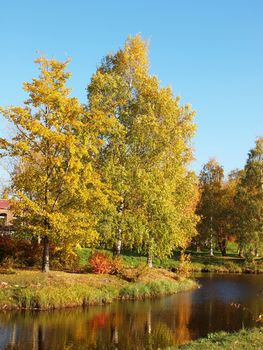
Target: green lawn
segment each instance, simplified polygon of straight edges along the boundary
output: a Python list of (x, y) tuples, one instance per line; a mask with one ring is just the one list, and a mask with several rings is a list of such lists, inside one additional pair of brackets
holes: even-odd
[(213, 334), (208, 335), (208, 337), (203, 339), (197, 340), (181, 346), (177, 347), (168, 348), (165, 350), (175, 350), (179, 349), (184, 350), (259, 350), (263, 349), (263, 328), (253, 328), (255, 329), (242, 330), (238, 332), (231, 334), (225, 332), (221, 332)]
[[(252, 263), (246, 263), (244, 259), (239, 257), (237, 253), (237, 247), (236, 243), (228, 243), (227, 256), (221, 256), (220, 252), (216, 251), (214, 256), (210, 258), (208, 250), (200, 253), (192, 251), (186, 251), (186, 254), (189, 254), (192, 262), (185, 267), (192, 272), (204, 272), (227, 273), (256, 273), (254, 272), (263, 273), (263, 259), (257, 259)], [(146, 265), (146, 256), (142, 256), (133, 251), (123, 251), (121, 256), (122, 256), (125, 266), (129, 268), (137, 267), (142, 265)], [(172, 257), (162, 261), (158, 259), (153, 259), (154, 266), (156, 267), (168, 269), (176, 272), (180, 266), (180, 252), (176, 251)], [(80, 261), (83, 266), (87, 263), (89, 255), (91, 254), (91, 250), (87, 248), (79, 248), (77, 252), (80, 258)], [(103, 250), (107, 254), (112, 255), (111, 251)]]

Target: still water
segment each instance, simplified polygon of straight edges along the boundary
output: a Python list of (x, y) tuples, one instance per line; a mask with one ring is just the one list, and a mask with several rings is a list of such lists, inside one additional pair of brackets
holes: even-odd
[(153, 350), (183, 343), (204, 336), (208, 333), (221, 330), (232, 331), (245, 327), (252, 327), (256, 325), (256, 316), (263, 312), (263, 275), (212, 275), (206, 274), (197, 278), (202, 287), (199, 289), (153, 300), (116, 302), (106, 306), (93, 306), (85, 309), (79, 308), (48, 312), (24, 312), (0, 313), (0, 349), (11, 350), (82, 350), (86, 349), (101, 350), (107, 349), (130, 350)]

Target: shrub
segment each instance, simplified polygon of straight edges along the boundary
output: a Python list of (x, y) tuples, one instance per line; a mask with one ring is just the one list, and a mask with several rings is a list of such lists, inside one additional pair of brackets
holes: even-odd
[(5, 269), (11, 269), (15, 267), (16, 263), (13, 257), (9, 256), (8, 256), (4, 258), (1, 263), (1, 267), (3, 267)]
[(50, 256), (51, 260), (51, 264), (52, 268), (58, 269), (61, 270), (66, 269), (72, 271), (76, 271), (80, 269), (80, 259), (76, 251), (76, 249), (75, 245), (69, 244), (63, 247), (55, 246), (53, 246), (51, 248)]
[(8, 235), (2, 235), (4, 236), (0, 236), (0, 262), (2, 263), (7, 257), (11, 257), (14, 253), (15, 249), (15, 246), (14, 239), (13, 239)]
[(242, 268), (237, 264), (231, 261), (228, 261), (224, 262), (225, 267), (228, 269), (228, 272), (233, 273), (242, 273)]
[(19, 238), (21, 239), (14, 239), (15, 241), (15, 259), (18, 265), (25, 266), (31, 266), (29, 267), (40, 265), (41, 258), (42, 252), (42, 245), (40, 244), (36, 241), (31, 241), (27, 239)]
[(137, 282), (140, 278), (141, 276), (145, 274), (145, 273), (148, 268), (148, 266), (144, 264), (140, 263), (137, 267), (133, 268), (127, 268), (121, 272), (121, 277), (125, 280), (129, 281), (130, 282)]
[(8, 235), (3, 235), (5, 236), (0, 236), (0, 262), (2, 263), (8, 259), (13, 259), (13, 265), (24, 266), (33, 266), (39, 264), (41, 255), (42, 247), (36, 242), (31, 242), (31, 240)]
[(111, 273), (112, 269), (112, 262), (110, 257), (103, 253), (99, 252), (94, 252), (89, 258), (89, 265), (91, 269), (92, 272), (96, 274), (102, 274)]
[(111, 259), (111, 272), (109, 273), (114, 274), (122, 274), (124, 267), (123, 260), (121, 256), (116, 256)]
[(180, 256), (180, 262), (177, 271), (180, 275), (186, 276), (192, 271), (191, 258), (190, 254), (185, 254), (183, 251)]

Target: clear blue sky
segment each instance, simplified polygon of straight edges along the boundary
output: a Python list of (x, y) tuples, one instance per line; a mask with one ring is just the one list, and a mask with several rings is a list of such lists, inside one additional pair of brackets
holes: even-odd
[[(198, 126), (197, 135), (194, 141), (196, 161), (192, 167), (198, 172), (203, 164), (211, 157), (216, 157), (228, 173), (231, 169), (243, 167), (249, 150), (254, 144), (255, 138), (263, 134), (263, 0), (135, 0), (131, 1), (119, 0), (90, 1), (86, 0), (52, 0), (39, 1), (1, 0), (0, 38), (1, 58), (0, 71), (0, 105), (20, 105), (25, 96), (21, 88), (22, 82), (31, 80), (37, 72), (33, 62), (39, 52), (62, 60), (69, 56), (73, 59), (69, 67), (73, 74), (70, 84), (73, 88), (73, 92), (82, 102), (86, 101), (86, 86), (102, 57), (109, 52), (115, 51), (122, 46), (127, 36), (139, 33), (146, 39), (150, 40), (151, 73), (157, 75), (163, 85), (171, 85), (175, 94), (181, 96), (183, 102), (189, 102), (197, 112), (196, 119)], [(0, 118), (0, 135), (10, 133), (4, 121)], [(0, 179), (6, 176), (0, 168)]]

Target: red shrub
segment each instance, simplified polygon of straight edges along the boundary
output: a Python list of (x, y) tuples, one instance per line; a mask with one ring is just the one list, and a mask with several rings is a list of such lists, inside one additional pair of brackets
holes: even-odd
[(112, 267), (111, 259), (106, 254), (99, 252), (94, 252), (89, 258), (89, 264), (93, 273), (100, 274), (111, 273)]

